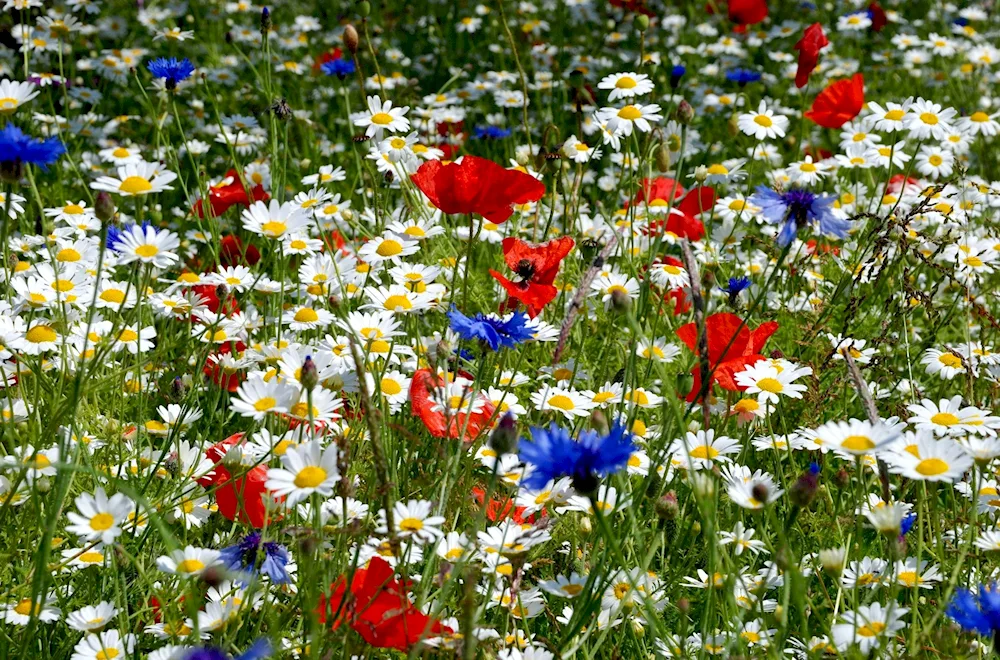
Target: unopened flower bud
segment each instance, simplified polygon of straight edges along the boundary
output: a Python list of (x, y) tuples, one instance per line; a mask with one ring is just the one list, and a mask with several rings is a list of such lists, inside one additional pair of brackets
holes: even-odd
[(693, 106), (686, 100), (682, 99), (678, 105), (675, 113), (678, 121), (683, 125), (690, 125), (694, 118), (695, 114)]
[(690, 610), (690, 601), (686, 598), (681, 598), (677, 600), (676, 606), (678, 610), (682, 615), (687, 614)]
[(590, 426), (601, 435), (607, 435), (610, 431), (608, 420), (604, 413), (600, 409), (595, 409), (590, 416)]
[(740, 130), (738, 124), (738, 116), (734, 114), (729, 119), (727, 123), (727, 131), (731, 137), (735, 137), (740, 134)]
[(673, 520), (679, 515), (679, 505), (675, 491), (670, 491), (656, 502), (656, 512), (661, 519), (668, 520)]
[(202, 582), (203, 582), (210, 587), (217, 587), (225, 581), (226, 577), (226, 569), (220, 565), (215, 565), (207, 568), (203, 571), (200, 577)]
[(593, 531), (592, 524), (588, 516), (582, 516), (579, 521), (578, 526), (580, 532), (586, 535), (588, 535)]
[(357, 4), (358, 9), (358, 13), (363, 19), (369, 16), (371, 12), (371, 3), (367, 0), (363, 0)]
[(789, 497), (793, 504), (801, 508), (807, 508), (814, 498), (818, 490), (818, 482), (819, 466), (813, 462), (808, 470), (804, 472), (794, 484), (789, 488)]
[(662, 173), (668, 172), (670, 167), (670, 151), (666, 144), (667, 143), (660, 143), (655, 153), (654, 159), (657, 170)]
[(582, 88), (584, 83), (584, 76), (582, 71), (578, 69), (574, 69), (569, 76), (569, 82), (572, 88), (577, 89)]
[(229, 287), (225, 284), (218, 284), (215, 291), (217, 298), (221, 301), (225, 301), (229, 294)]
[(98, 193), (95, 199), (94, 211), (97, 218), (103, 222), (108, 222), (114, 218), (116, 210), (113, 199), (109, 192), (103, 191)]
[(497, 425), (492, 432), (489, 439), (489, 446), (499, 455), (515, 453), (517, 449), (518, 438), (516, 421), (513, 415), (509, 411), (502, 416)]
[(48, 492), (51, 488), (51, 480), (47, 477), (43, 476), (35, 480), (34, 484), (39, 492)]
[(16, 184), (24, 177), (24, 166), (20, 159), (5, 161), (0, 164), (0, 181), (10, 184)]
[(823, 570), (834, 577), (839, 577), (845, 566), (847, 550), (844, 546), (835, 548), (825, 549), (819, 552), (819, 560)]
[(312, 391), (318, 383), (318, 371), (316, 366), (310, 355), (307, 355), (302, 365), (300, 379), (302, 386), (306, 391)]
[(639, 14), (635, 17), (634, 22), (637, 30), (641, 33), (643, 33), (648, 30), (650, 23), (649, 17), (644, 14)]
[(260, 29), (262, 34), (268, 33), (272, 25), (271, 17), (269, 9), (266, 7), (264, 7), (261, 12), (260, 23)]
[(627, 292), (620, 288), (615, 288), (611, 294), (611, 308), (620, 313), (625, 313), (629, 311), (632, 303), (631, 298)]
[(768, 503), (770, 496), (768, 488), (765, 483), (755, 483), (751, 490), (751, 494), (754, 499), (755, 500), (763, 505)]
[(171, 383), (170, 392), (171, 399), (175, 402), (181, 401), (184, 397), (188, 388), (180, 377), (175, 377)]
[(343, 38), (343, 42), (346, 49), (353, 55), (357, 54), (359, 46), (359, 36), (356, 29), (353, 25), (349, 24), (344, 28)]
[(699, 184), (703, 184), (707, 178), (708, 174), (708, 170), (706, 166), (702, 165), (698, 165), (695, 169), (694, 174), (694, 178)]
[(850, 481), (850, 475), (844, 468), (840, 468), (834, 475), (833, 480), (834, 485), (841, 489), (842, 489), (848, 485)]

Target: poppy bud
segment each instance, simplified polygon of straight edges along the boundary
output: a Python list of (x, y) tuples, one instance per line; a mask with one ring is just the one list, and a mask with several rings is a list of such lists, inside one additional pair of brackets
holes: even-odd
[(354, 25), (348, 24), (345, 28), (343, 35), (343, 42), (347, 50), (353, 55), (357, 54), (359, 46), (359, 35)]
[(270, 30), (272, 23), (269, 9), (266, 7), (264, 7), (261, 12), (260, 25), (260, 29), (262, 34), (266, 34)]
[(656, 512), (661, 519), (668, 520), (673, 520), (679, 515), (679, 507), (675, 491), (670, 491), (656, 502)]
[(625, 313), (629, 311), (632, 303), (631, 298), (627, 292), (616, 287), (611, 294), (611, 308), (620, 313)]
[(181, 377), (175, 377), (171, 384), (170, 396), (173, 401), (178, 402), (182, 400), (186, 394), (187, 388)]
[(773, 359), (781, 359), (785, 356), (783, 356), (783, 352), (779, 349), (775, 349), (770, 352), (770, 357)]
[(660, 143), (655, 153), (654, 161), (658, 171), (662, 173), (668, 173), (670, 166), (670, 152), (665, 143)]
[(312, 391), (318, 383), (318, 373), (317, 368), (310, 355), (307, 355), (301, 368), (300, 381), (303, 388), (307, 391)]
[(229, 292), (229, 287), (225, 284), (219, 284), (216, 288), (215, 292), (216, 296), (220, 302), (224, 301), (228, 298)]
[(371, 3), (367, 0), (363, 0), (358, 3), (358, 14), (363, 18), (369, 17), (371, 10)]
[(498, 455), (516, 453), (518, 439), (516, 421), (512, 414), (508, 412), (501, 417), (500, 421), (492, 432), (489, 439), (489, 445)]
[(644, 14), (640, 14), (635, 17), (634, 22), (636, 28), (640, 33), (644, 33), (649, 27), (650, 21), (648, 16)]
[(803, 473), (795, 483), (789, 488), (789, 498), (795, 506), (802, 508), (807, 508), (814, 498), (818, 490), (818, 481), (819, 467), (816, 463), (812, 463), (809, 469)]
[(206, 568), (201, 575), (201, 581), (210, 587), (217, 587), (225, 581), (226, 575), (226, 569), (217, 565)]
[(683, 125), (690, 125), (694, 118), (695, 114), (694, 108), (686, 100), (682, 99), (678, 105), (675, 114), (678, 121)]
[(602, 435), (607, 435), (610, 430), (607, 419), (603, 412), (600, 410), (594, 410), (590, 416), (590, 424), (593, 429)]
[(845, 469), (841, 468), (834, 474), (833, 481), (834, 485), (841, 489), (847, 486), (850, 481), (850, 475)]
[(768, 502), (770, 494), (767, 486), (763, 483), (756, 483), (751, 490), (752, 497), (758, 502), (765, 504)]
[(681, 598), (677, 601), (676, 606), (678, 610), (682, 615), (687, 614), (690, 610), (690, 601), (686, 598)]

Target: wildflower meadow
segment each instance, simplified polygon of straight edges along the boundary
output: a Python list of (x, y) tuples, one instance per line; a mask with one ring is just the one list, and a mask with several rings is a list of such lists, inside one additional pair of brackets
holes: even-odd
[(988, 658), (1000, 652), (1000, 24), (994, 0), (414, 0), (286, 0), (266, 6), (247, 0), (0, 0), (0, 658), (43, 660), (486, 659), (507, 660), (705, 658)]

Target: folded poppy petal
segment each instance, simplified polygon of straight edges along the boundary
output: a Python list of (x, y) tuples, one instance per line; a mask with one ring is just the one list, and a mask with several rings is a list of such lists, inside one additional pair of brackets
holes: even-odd
[(810, 110), (803, 114), (821, 127), (837, 129), (858, 116), (864, 106), (864, 83), (862, 73), (857, 73), (851, 79), (840, 80), (830, 84), (817, 96)]
[(444, 382), (429, 369), (422, 369), (415, 372), (411, 381), (410, 391), (411, 410), (434, 437), (460, 439), (466, 442), (472, 442), (485, 430), (493, 419), (496, 410), (494, 404), (480, 394), (480, 412), (470, 414), (462, 411), (448, 416), (436, 406), (431, 394)]
[[(724, 389), (731, 391), (740, 391), (744, 389), (736, 384), (734, 375), (760, 360), (766, 359), (760, 352), (768, 338), (778, 329), (778, 324), (772, 321), (763, 323), (757, 328), (752, 330), (735, 314), (725, 312), (711, 315), (706, 319), (706, 338), (711, 379), (709, 385), (717, 383)], [(694, 354), (700, 355), (698, 344), (698, 330), (695, 323), (688, 323), (676, 330), (676, 335)], [(690, 402), (696, 401), (702, 389), (701, 372), (701, 365), (697, 364), (692, 370), (694, 383), (686, 398)]]
[(690, 216), (695, 216), (713, 209), (716, 199), (716, 194), (713, 188), (706, 186), (702, 186), (693, 189), (686, 194), (676, 208), (680, 212)]
[(218, 464), (215, 469), (217, 474), (215, 496), (219, 511), (227, 519), (241, 522), (257, 529), (261, 528), (267, 523), (267, 508), (263, 500), (266, 494), (267, 468), (262, 465), (255, 466), (243, 476), (234, 479), (228, 469)]
[(666, 177), (658, 177), (652, 180), (647, 178), (643, 179), (641, 189), (637, 194), (633, 203), (640, 204), (645, 201), (652, 208), (669, 206), (671, 201), (683, 197), (686, 191), (679, 181)]
[(814, 23), (805, 30), (802, 38), (795, 44), (794, 49), (799, 51), (798, 62), (795, 83), (798, 88), (804, 87), (808, 82), (809, 77), (817, 65), (821, 49), (830, 44), (825, 34), (820, 23)]

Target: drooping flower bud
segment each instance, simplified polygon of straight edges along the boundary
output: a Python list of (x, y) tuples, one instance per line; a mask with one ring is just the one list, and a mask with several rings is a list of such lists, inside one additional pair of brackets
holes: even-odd
[(802, 508), (807, 508), (814, 498), (818, 490), (819, 483), (818, 482), (819, 467), (816, 463), (812, 463), (807, 471), (805, 471), (789, 489), (789, 498), (795, 506)]
[(353, 25), (349, 24), (344, 28), (343, 38), (343, 42), (346, 49), (353, 55), (357, 54), (359, 46), (359, 36), (356, 29)]
[(676, 114), (677, 120), (683, 125), (690, 125), (694, 118), (695, 114), (693, 106), (686, 100), (682, 99), (677, 107)]

